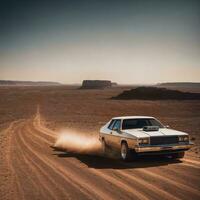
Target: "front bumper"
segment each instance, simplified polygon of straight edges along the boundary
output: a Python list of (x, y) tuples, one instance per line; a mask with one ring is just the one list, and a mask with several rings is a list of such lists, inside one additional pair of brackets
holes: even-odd
[(135, 147), (135, 152), (141, 154), (143, 153), (154, 152), (159, 154), (162, 153), (162, 152), (167, 154), (167, 153), (179, 151), (186, 151), (190, 149), (193, 145), (194, 144), (190, 142), (190, 143), (185, 144), (181, 144), (165, 145), (147, 145), (139, 146)]

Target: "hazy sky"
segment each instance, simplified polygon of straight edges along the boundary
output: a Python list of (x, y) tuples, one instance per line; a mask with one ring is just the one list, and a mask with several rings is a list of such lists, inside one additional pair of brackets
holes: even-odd
[(25, 80), (42, 80), (57, 81), (65, 83), (78, 83), (85, 79), (109, 79), (121, 83), (151, 83), (175, 81), (189, 81), (200, 82), (200, 0), (142, 0), (104, 0), (48, 0), (0, 0), (0, 79)]

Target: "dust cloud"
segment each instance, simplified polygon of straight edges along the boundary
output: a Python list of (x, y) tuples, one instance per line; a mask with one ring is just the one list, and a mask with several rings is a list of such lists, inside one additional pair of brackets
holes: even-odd
[(66, 151), (75, 153), (88, 154), (94, 155), (101, 154), (101, 144), (98, 138), (98, 136), (95, 136), (88, 133), (82, 133), (77, 131), (71, 130), (66, 130), (64, 131), (63, 131), (59, 134), (57, 139), (54, 145), (55, 148)]

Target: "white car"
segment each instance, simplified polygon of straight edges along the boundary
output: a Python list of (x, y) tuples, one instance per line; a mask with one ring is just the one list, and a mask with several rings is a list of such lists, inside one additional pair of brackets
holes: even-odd
[(113, 118), (106, 124), (100, 129), (99, 138), (102, 144), (102, 151), (106, 154), (108, 149), (116, 150), (120, 152), (121, 158), (125, 161), (129, 161), (137, 157), (138, 155), (159, 154), (170, 156), (175, 159), (183, 158), (186, 151), (192, 147), (193, 143), (190, 142), (188, 134), (184, 132), (178, 131), (171, 129), (167, 126), (162, 125), (158, 120), (153, 117), (145, 116), (128, 116), (124, 117), (117, 117)]

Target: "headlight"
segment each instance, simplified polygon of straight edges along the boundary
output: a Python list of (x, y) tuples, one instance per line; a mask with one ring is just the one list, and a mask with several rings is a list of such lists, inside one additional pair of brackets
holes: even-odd
[(141, 144), (149, 144), (149, 139), (147, 138), (142, 138), (138, 140), (138, 143)]
[(189, 140), (189, 136), (184, 136), (183, 140), (186, 142), (190, 141)]
[(179, 136), (179, 142), (188, 142), (189, 140), (189, 136), (187, 135), (183, 136)]

